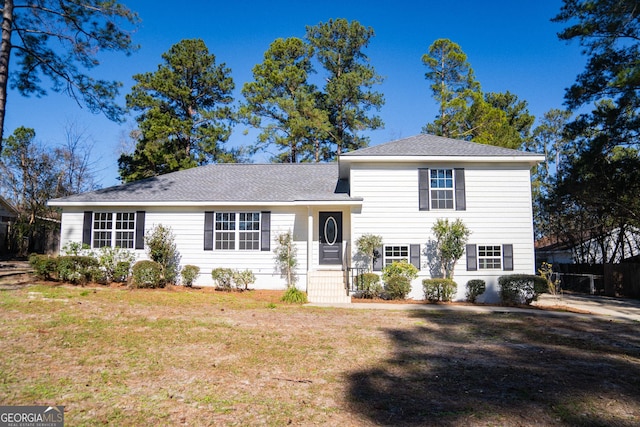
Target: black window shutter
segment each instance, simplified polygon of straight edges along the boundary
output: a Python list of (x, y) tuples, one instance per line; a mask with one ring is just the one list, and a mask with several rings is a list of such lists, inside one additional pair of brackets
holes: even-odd
[(262, 211), (261, 214), (261, 251), (270, 251), (270, 221), (271, 211)]
[(384, 248), (380, 247), (374, 250), (374, 251), (377, 255), (374, 259), (373, 267), (373, 271), (380, 271), (382, 270), (383, 262), (383, 249)]
[(467, 269), (467, 271), (476, 271), (477, 269), (477, 258), (476, 245), (474, 244), (467, 244), (466, 247)]
[(429, 169), (421, 168), (418, 169), (419, 181), (419, 210), (429, 210)]
[(93, 211), (85, 211), (84, 214), (83, 224), (82, 243), (91, 246), (91, 236), (93, 216)]
[(455, 177), (455, 194), (456, 210), (466, 210), (465, 180), (465, 176), (464, 169), (460, 168), (454, 169)]
[(503, 270), (508, 271), (513, 271), (514, 268), (513, 263), (513, 245), (511, 244), (504, 244), (503, 247)]
[(206, 251), (213, 250), (213, 246), (214, 214), (213, 210), (205, 212), (204, 236), (204, 250)]
[(420, 262), (420, 245), (418, 244), (411, 244), (410, 247), (410, 263), (416, 267), (419, 271), (421, 269)]
[(136, 211), (135, 238), (135, 249), (144, 249), (144, 242), (145, 220), (145, 211)]

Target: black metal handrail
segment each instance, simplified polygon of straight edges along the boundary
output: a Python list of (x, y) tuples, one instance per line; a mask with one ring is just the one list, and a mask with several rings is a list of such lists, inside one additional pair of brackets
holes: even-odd
[(347, 271), (346, 290), (347, 295), (363, 290), (362, 274), (368, 271), (366, 268), (358, 267), (347, 267)]

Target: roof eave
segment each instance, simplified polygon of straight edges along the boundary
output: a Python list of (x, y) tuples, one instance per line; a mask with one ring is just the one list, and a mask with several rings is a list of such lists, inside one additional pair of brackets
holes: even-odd
[(303, 200), (281, 201), (75, 201), (53, 200), (48, 202), (48, 206), (61, 207), (166, 207), (229, 207), (258, 206), (304, 206), (315, 205), (319, 206), (326, 205), (358, 206), (362, 204), (363, 198), (351, 198), (349, 199), (333, 200), (329, 199), (325, 200)]
[(339, 163), (339, 174), (342, 179), (348, 178), (349, 174), (349, 167), (351, 163), (474, 163), (478, 164), (483, 163), (495, 163), (526, 164), (532, 167), (545, 160), (545, 155), (532, 154), (530, 155), (496, 156), (418, 156), (414, 155), (402, 156), (385, 156), (381, 155), (365, 156), (341, 156)]

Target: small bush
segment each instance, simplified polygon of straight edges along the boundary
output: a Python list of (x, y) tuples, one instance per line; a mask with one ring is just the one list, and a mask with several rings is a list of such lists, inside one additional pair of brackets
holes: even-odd
[(107, 282), (113, 281), (122, 282), (126, 281), (129, 275), (129, 272), (135, 260), (135, 254), (126, 249), (118, 248), (113, 248), (109, 246), (106, 246), (99, 249), (97, 256), (101, 271), (103, 271), (104, 281)]
[(354, 277), (355, 287), (357, 291), (357, 296), (364, 298), (376, 298), (380, 297), (383, 290), (383, 288), (380, 282), (380, 278), (378, 274), (374, 273), (364, 273)]
[(425, 299), (426, 299), (432, 302), (436, 302), (440, 301), (447, 302), (451, 301), (456, 292), (457, 287), (457, 283), (451, 279), (441, 278), (434, 278), (432, 279), (424, 279), (422, 282)]
[(467, 301), (474, 303), (476, 302), (478, 296), (484, 293), (486, 289), (486, 285), (484, 280), (480, 279), (472, 279), (467, 282), (467, 286), (466, 297)]
[(115, 282), (119, 282), (123, 283), (127, 281), (131, 273), (132, 262), (126, 261), (119, 261), (116, 266), (113, 272), (112, 280)]
[(234, 273), (232, 269), (224, 268), (217, 268), (212, 270), (211, 274), (213, 279), (216, 283), (216, 289), (220, 290), (229, 291), (232, 289), (233, 283), (233, 279)]
[(99, 261), (90, 256), (78, 256), (72, 255), (70, 256), (59, 256), (57, 260), (58, 276), (60, 280), (77, 285), (83, 285), (88, 282), (93, 280), (98, 274)]
[(540, 294), (546, 291), (548, 285), (546, 279), (539, 276), (523, 274), (515, 274), (498, 277), (498, 282), (500, 289), (500, 294), (502, 302), (506, 304), (525, 304), (529, 305), (532, 301), (536, 300)]
[(411, 291), (411, 281), (417, 277), (418, 273), (418, 269), (413, 265), (405, 261), (394, 262), (384, 267), (382, 274), (385, 292), (388, 297), (392, 299), (405, 299), (407, 294)]
[(243, 290), (248, 290), (249, 286), (253, 284), (257, 280), (255, 276), (251, 270), (246, 270), (240, 271), (234, 269), (232, 278), (236, 289)]
[(53, 280), (58, 271), (57, 262), (57, 258), (52, 257), (45, 255), (33, 254), (29, 256), (29, 263), (33, 269), (35, 276), (42, 280)]
[(156, 262), (148, 260), (142, 260), (135, 263), (132, 269), (132, 286), (135, 288), (156, 288), (165, 286), (165, 281), (162, 272), (162, 266)]
[(407, 295), (411, 290), (411, 280), (406, 277), (397, 275), (386, 279), (384, 289), (386, 294), (390, 299), (397, 300), (405, 299)]
[(306, 293), (300, 290), (293, 286), (289, 286), (284, 294), (280, 300), (287, 303), (296, 304), (304, 304), (308, 302)]
[(196, 279), (199, 275), (200, 271), (200, 267), (193, 265), (185, 265), (181, 272), (182, 282), (184, 286), (191, 287)]

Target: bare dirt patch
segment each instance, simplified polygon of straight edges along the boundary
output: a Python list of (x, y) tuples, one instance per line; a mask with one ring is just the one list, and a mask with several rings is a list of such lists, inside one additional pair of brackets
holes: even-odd
[(45, 404), (64, 405), (69, 425), (287, 425), (480, 425), (532, 426), (537, 425), (633, 426), (640, 424), (640, 336), (637, 322), (607, 321), (596, 318), (570, 318), (528, 314), (336, 309), (291, 306), (278, 302), (282, 292), (256, 291), (229, 293), (200, 289), (129, 290), (122, 287), (78, 287), (39, 285), (0, 291), (0, 403), (10, 405)]

